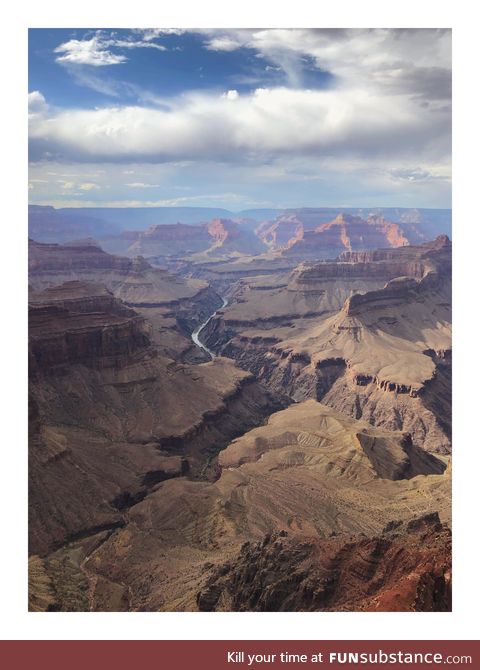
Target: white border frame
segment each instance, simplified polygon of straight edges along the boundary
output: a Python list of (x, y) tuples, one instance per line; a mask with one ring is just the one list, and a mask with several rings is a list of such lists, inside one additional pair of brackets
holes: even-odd
[[(400, 3), (371, 0), (318, 3), (296, 0), (291, 9), (282, 8), (278, 2), (243, 0), (240, 10), (217, 0), (178, 2), (168, 5), (136, 0), (132, 9), (113, 1), (84, 0), (77, 5), (45, 0), (12, 4), (3, 7), (2, 59), (5, 71), (2, 116), (5, 147), (1, 166), (4, 194), (2, 223), (3, 351), (2, 409), (7, 408), (3, 424), (0, 512), (1, 516), (1, 638), (6, 639), (422, 639), (476, 639), (479, 596), (477, 514), (480, 446), (476, 421), (479, 344), (476, 330), (479, 238), (478, 207), (471, 196), (477, 193), (478, 111), (472, 92), (477, 88), (478, 76), (475, 68), (478, 34), (473, 4), (461, 3), (404, 0)], [(304, 27), (452, 27), (454, 36), (454, 315), (454, 613), (264, 613), (28, 613), (26, 569), (27, 469), (26, 353), (27, 349), (26, 296), (27, 174), (26, 149), (27, 27), (147, 27), (159, 25), (170, 27)]]

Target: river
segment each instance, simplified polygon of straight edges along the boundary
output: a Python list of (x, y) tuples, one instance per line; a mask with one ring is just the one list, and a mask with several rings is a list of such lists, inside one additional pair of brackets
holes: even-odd
[(191, 338), (195, 345), (199, 347), (209, 354), (212, 359), (215, 358), (216, 354), (200, 341), (199, 336), (201, 332), (207, 325), (210, 321), (217, 313), (221, 309), (225, 308), (228, 303), (228, 299), (222, 298), (223, 303), (221, 307), (214, 311), (208, 318), (208, 319), (198, 326), (191, 334)]

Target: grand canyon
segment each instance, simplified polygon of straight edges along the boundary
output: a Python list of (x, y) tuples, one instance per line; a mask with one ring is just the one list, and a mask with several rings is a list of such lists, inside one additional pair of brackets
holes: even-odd
[[(451, 612), (452, 604), (452, 238), (451, 157), (451, 30), (446, 28), (32, 28), (29, 33), (28, 251), (28, 511), (28, 607), (31, 612), (192, 612), (209, 627), (194, 629), (179, 623), (142, 631), (144, 617), (126, 617), (141, 626), (127, 635), (230, 636), (241, 641), (248, 627), (218, 629), (227, 612)], [(255, 635), (302, 635), (286, 615)], [(335, 636), (378, 635), (370, 628), (339, 628)], [(419, 637), (412, 621), (404, 640)]]
[[(30, 606), (31, 610), (94, 611), (449, 611), (451, 604), (450, 505), (451, 459), (451, 242), (439, 213), (401, 212), (391, 221), (377, 211), (364, 217), (339, 210), (325, 223), (320, 210), (284, 211), (265, 221), (243, 215), (193, 223), (158, 224), (133, 232), (119, 230), (94, 240), (85, 218), (77, 221), (81, 238), (68, 241), (29, 240)], [(38, 235), (39, 215), (64, 239), (63, 214), (37, 208), (31, 210), (32, 235)]]

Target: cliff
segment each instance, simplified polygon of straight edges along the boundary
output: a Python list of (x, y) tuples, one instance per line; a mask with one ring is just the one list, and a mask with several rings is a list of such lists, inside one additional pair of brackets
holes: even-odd
[(382, 535), (371, 538), (355, 536), (320, 540), (311, 537), (300, 542), (285, 531), (265, 536), (264, 541), (245, 543), (235, 558), (219, 567), (203, 589), (196, 595), (200, 611), (378, 611), (415, 611), (420, 612), (451, 611), (451, 532), (439, 522), (438, 515), (432, 514), (407, 523), (393, 525), (394, 531), (387, 528)]
[(268, 247), (274, 250), (285, 249), (290, 247), (297, 241), (303, 238), (305, 230), (302, 222), (294, 215), (284, 216), (277, 218), (274, 222), (269, 221), (262, 223), (257, 229), (257, 235)]
[(206, 343), (211, 348), (235, 359), (240, 366), (253, 372), (274, 390), (282, 388), (297, 401), (312, 397), (359, 418), (363, 417), (376, 425), (411, 432), (415, 444), (432, 451), (448, 453), (450, 449), (450, 429), (443, 417), (450, 414), (451, 288), (451, 242), (444, 236), (428, 244), (345, 254), (337, 261), (300, 264), (282, 284), (280, 277), (263, 277), (264, 290), (260, 291), (262, 278), (245, 278), (227, 308), (210, 322), (205, 332)]
[(327, 223), (320, 224), (316, 229), (305, 231), (301, 238), (289, 243), (282, 253), (287, 256), (299, 257), (303, 259), (314, 258), (320, 259), (335, 258), (345, 250), (350, 251), (369, 249), (386, 246), (395, 248), (408, 245), (410, 241), (401, 228), (399, 224), (392, 223), (377, 215), (370, 215), (366, 220), (357, 216), (341, 213), (333, 220)]
[(126, 254), (131, 255), (141, 254), (149, 257), (160, 257), (176, 255), (181, 256), (187, 255), (207, 249), (211, 243), (211, 239), (207, 229), (206, 225), (190, 225), (179, 223), (172, 225), (165, 224), (152, 226), (145, 231), (139, 232), (135, 241), (126, 250)]
[(180, 310), (183, 316), (187, 313), (195, 312), (195, 303), (199, 304), (201, 313), (197, 322), (203, 316), (202, 303), (207, 302), (209, 307), (214, 301), (221, 305), (221, 301), (205, 280), (190, 278), (184, 278), (151, 265), (141, 256), (130, 258), (108, 254), (97, 246), (73, 244), (69, 245), (44, 244), (29, 240), (29, 281), (33, 288), (40, 289), (73, 280), (87, 281), (105, 285), (117, 297), (132, 307), (149, 308), (167, 308), (175, 312)]
[(253, 255), (262, 253), (265, 249), (264, 245), (256, 236), (254, 232), (250, 230), (241, 222), (228, 219), (215, 218), (208, 225), (208, 232), (212, 239), (212, 244), (206, 252), (208, 256), (237, 255)]
[(30, 374), (35, 374), (40, 370), (51, 371), (72, 362), (102, 367), (118, 367), (131, 360), (134, 354), (147, 348), (150, 343), (149, 338), (150, 329), (145, 319), (126, 307), (104, 288), (80, 282), (70, 282), (57, 288), (31, 294), (29, 308), (29, 364)]

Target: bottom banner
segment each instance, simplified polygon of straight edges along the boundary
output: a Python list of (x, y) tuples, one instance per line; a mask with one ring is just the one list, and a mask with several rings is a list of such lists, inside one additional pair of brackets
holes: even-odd
[(0, 641), (1, 667), (7, 670), (13, 669), (58, 670), (102, 669), (129, 670), (148, 664), (149, 668), (189, 670), (218, 670), (276, 668), (369, 668), (430, 668), (440, 665), (446, 665), (477, 670), (480, 666), (479, 641), (261, 641), (116, 641), (55, 641)]

